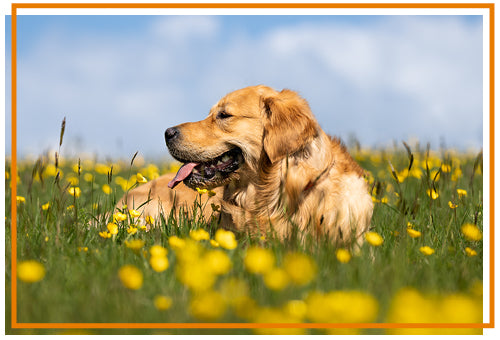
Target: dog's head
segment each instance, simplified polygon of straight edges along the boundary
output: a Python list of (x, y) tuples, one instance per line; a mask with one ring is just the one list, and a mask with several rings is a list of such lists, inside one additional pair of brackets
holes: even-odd
[(306, 101), (295, 92), (289, 90), (277, 91), (265, 86), (254, 86), (241, 89), (228, 94), (212, 107), (207, 118), (198, 122), (182, 124), (165, 130), (166, 144), (172, 156), (184, 164), (169, 186), (173, 187), (182, 181), (191, 188), (212, 188), (228, 184), (242, 176), (256, 174), (259, 162), (263, 160), (274, 163), (303, 149), (318, 133), (318, 125)]

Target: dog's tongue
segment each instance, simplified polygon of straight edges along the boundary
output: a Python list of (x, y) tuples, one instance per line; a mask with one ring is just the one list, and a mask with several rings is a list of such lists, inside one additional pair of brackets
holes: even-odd
[(192, 171), (199, 163), (185, 163), (185, 164), (181, 166), (173, 180), (172, 180), (168, 183), (168, 187), (172, 189), (179, 183), (183, 181), (185, 178), (189, 176)]

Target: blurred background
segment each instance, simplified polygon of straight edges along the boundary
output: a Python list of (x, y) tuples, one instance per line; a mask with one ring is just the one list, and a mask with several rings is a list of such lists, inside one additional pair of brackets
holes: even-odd
[[(36, 156), (50, 150), (57, 150), (62, 119), (66, 116), (66, 129), (61, 154), (68, 157), (129, 158), (136, 152), (147, 158), (169, 158), (163, 135), (166, 128), (187, 121), (195, 121), (205, 118), (210, 108), (226, 93), (248, 85), (265, 84), (278, 89), (288, 88), (299, 92), (309, 103), (320, 124), (327, 133), (339, 136), (347, 143), (358, 141), (362, 147), (377, 147), (418, 140), (423, 144), (429, 142), (434, 149), (441, 147), (479, 150), (482, 146), (483, 108), (483, 81), (482, 74), (483, 24), (481, 16), (219, 16), (42, 16), (20, 15), (17, 22), (18, 38), (18, 157)], [(6, 155), (11, 155), (11, 20), (6, 17)]]

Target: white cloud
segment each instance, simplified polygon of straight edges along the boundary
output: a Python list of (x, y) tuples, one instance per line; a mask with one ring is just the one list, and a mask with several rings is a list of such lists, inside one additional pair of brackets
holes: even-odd
[(279, 88), (285, 87), (297, 90), (306, 98), (326, 131), (346, 137), (352, 132), (365, 144), (384, 143), (416, 136), (425, 142), (430, 140), (436, 148), (442, 136), (448, 145), (481, 147), (482, 137), (482, 26), (456, 17), (388, 17), (362, 25), (343, 23), (290, 23), (259, 34), (228, 30), (221, 17), (153, 17), (148, 29), (125, 35), (103, 31), (97, 37), (85, 32), (73, 34), (47, 32), (31, 49), (32, 53), (19, 56), (19, 151), (38, 153), (57, 144), (60, 122), (63, 116), (68, 118), (67, 138), (77, 148), (96, 151), (101, 155), (128, 156), (138, 150), (143, 154), (166, 154), (162, 132), (171, 125), (203, 118), (216, 100), (229, 91), (248, 85), (263, 83)]

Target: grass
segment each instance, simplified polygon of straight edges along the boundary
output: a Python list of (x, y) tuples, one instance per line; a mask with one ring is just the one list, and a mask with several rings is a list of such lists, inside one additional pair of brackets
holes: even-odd
[[(135, 323), (248, 322), (482, 322), (482, 241), (469, 239), (460, 229), (468, 223), (483, 229), (483, 197), (482, 154), (472, 154), (448, 150), (432, 151), (417, 145), (410, 148), (405, 144), (401, 147), (372, 150), (351, 149), (353, 156), (370, 173), (367, 179), (375, 204), (371, 229), (384, 239), (378, 247), (366, 242), (357, 254), (350, 251), (351, 259), (345, 264), (336, 257), (336, 248), (326, 240), (299, 242), (292, 239), (281, 242), (270, 237), (253, 239), (245, 235), (236, 235), (237, 248), (228, 249), (231, 235), (217, 235), (218, 226), (215, 220), (204, 221), (196, 212), (199, 202), (194, 204), (194, 211), (173, 211), (153, 223), (149, 231), (138, 229), (134, 235), (126, 232), (135, 221), (125, 209), (127, 220), (117, 222), (117, 234), (105, 239), (99, 233), (107, 232), (107, 217), (125, 191), (137, 185), (140, 172), (148, 181), (162, 173), (175, 170), (176, 164), (147, 162), (134, 155), (132, 161), (97, 162), (93, 160), (62, 159), (57, 155), (44, 155), (36, 160), (18, 160), (17, 209), (17, 264), (33, 259), (43, 267), (44, 275), (28, 283), (19, 272), (17, 280), (17, 321), (21, 323)], [(435, 330), (272, 329), (204, 330), (167, 329), (168, 334), (240, 334), (284, 332), (313, 334), (344, 333), (439, 332)], [(6, 321), (8, 334), (26, 334), (64, 333), (64, 330), (10, 329), (10, 304), (11, 270), (10, 161), (6, 161)], [(274, 261), (262, 274), (251, 273), (246, 263), (248, 251), (254, 248), (265, 249)], [(158, 272), (153, 269), (150, 250), (153, 245), (160, 245), (167, 250), (168, 269)], [(119, 270), (127, 265), (133, 265), (144, 279), (137, 289), (130, 289), (132, 284), (119, 278)], [(158, 330), (86, 330), (92, 333), (158, 334)], [(191, 230), (207, 230), (209, 240), (195, 240)], [(160, 310), (155, 305), (156, 296), (166, 297), (168, 309)], [(138, 251), (127, 246), (133, 240), (142, 240), (144, 244)], [(482, 330), (449, 329), (442, 332), (476, 333)], [(407, 231), (408, 224), (421, 235), (413, 239)], [(426, 245), (435, 252), (427, 256), (419, 250)], [(184, 246), (175, 246), (173, 235), (184, 241)], [(81, 190), (79, 197), (70, 193), (71, 188)], [(28, 275), (36, 275), (35, 269), (28, 267)]]

